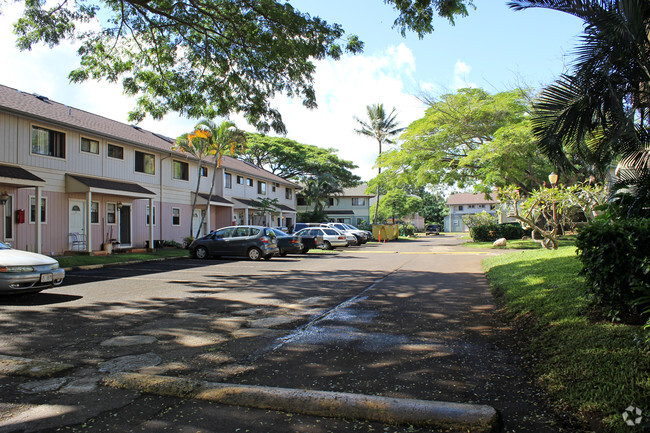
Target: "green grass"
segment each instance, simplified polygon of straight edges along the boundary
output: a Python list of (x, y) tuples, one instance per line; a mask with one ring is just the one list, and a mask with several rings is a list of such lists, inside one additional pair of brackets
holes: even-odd
[[(508, 240), (506, 247), (494, 247), (496, 249), (542, 249), (541, 244), (537, 242), (530, 240)], [(492, 244), (494, 242), (473, 242), (470, 237), (468, 237), (469, 241), (464, 243), (463, 246), (474, 248), (493, 248)], [(570, 246), (574, 244), (574, 237), (568, 237), (559, 239), (559, 246), (562, 247)]]
[(189, 251), (182, 249), (164, 249), (155, 252), (147, 253), (126, 253), (114, 254), (103, 256), (89, 256), (85, 255), (71, 256), (61, 256), (55, 257), (59, 262), (60, 266), (64, 268), (92, 265), (118, 263), (133, 261), (151, 260), (174, 257), (188, 257)]
[[(540, 385), (546, 390), (553, 405), (559, 410), (575, 415), (578, 420), (586, 425), (595, 419), (602, 422), (604, 432), (628, 432), (632, 430), (623, 422), (621, 414), (630, 404), (643, 410), (646, 423), (650, 414), (650, 355), (648, 345), (639, 342), (641, 327), (607, 322), (596, 318), (586, 296), (584, 278), (578, 275), (581, 265), (572, 246), (567, 246), (555, 251), (546, 250), (524, 251), (487, 258), (483, 263), (497, 302), (503, 306), (508, 318), (521, 323), (529, 339), (527, 350), (534, 362), (534, 373)], [(635, 432), (644, 429), (636, 427)]]

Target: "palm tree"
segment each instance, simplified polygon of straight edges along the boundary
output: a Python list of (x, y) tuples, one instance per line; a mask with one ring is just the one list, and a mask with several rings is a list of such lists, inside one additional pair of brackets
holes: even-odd
[(342, 193), (343, 191), (339, 181), (333, 176), (329, 174), (322, 174), (317, 177), (313, 177), (306, 180), (304, 189), (301, 193), (308, 205), (314, 205), (314, 214), (322, 214), (324, 210), (324, 203), (331, 197)]
[[(208, 196), (208, 207), (211, 201), (214, 186), (218, 169), (221, 165), (223, 159), (227, 152), (232, 156), (239, 147), (244, 148), (246, 139), (245, 132), (238, 129), (233, 122), (223, 121), (218, 124), (211, 120), (206, 119), (199, 122), (196, 126), (195, 134), (206, 137), (210, 154), (214, 161), (214, 167), (212, 180)], [(203, 213), (196, 235), (197, 238), (205, 219), (205, 213)]]
[(642, 199), (633, 201), (636, 206), (647, 206), (650, 181), (650, 132), (648, 125), (650, 117), (650, 3), (646, 0), (594, 0), (590, 1), (542, 0), (522, 0), (508, 2), (511, 8), (518, 10), (536, 7), (560, 11), (584, 19), (585, 31), (581, 44), (576, 51), (577, 57), (569, 72), (544, 89), (534, 106), (533, 131), (538, 140), (538, 146), (559, 169), (569, 172), (577, 170), (571, 158), (576, 156), (591, 165), (596, 176), (604, 180), (608, 175), (610, 162), (618, 160), (625, 174), (621, 179), (628, 185), (641, 187), (629, 190)]
[[(184, 134), (177, 138), (176, 142), (172, 149), (193, 156), (198, 159), (198, 168), (199, 174), (197, 177), (197, 182), (194, 197), (192, 203), (192, 214), (193, 216), (196, 206), (197, 197), (200, 187), (201, 177), (200, 173), (204, 162), (212, 153), (211, 147), (207, 139), (206, 134), (200, 131), (194, 131), (196, 132)], [(190, 236), (193, 236), (193, 217), (190, 222)]]
[[(399, 123), (396, 119), (396, 111), (395, 107), (387, 116), (383, 104), (375, 104), (366, 106), (368, 120), (366, 121), (355, 117), (355, 119), (362, 127), (354, 131), (359, 134), (374, 138), (378, 143), (379, 152), (377, 157), (381, 156), (382, 150), (382, 145), (385, 143), (393, 144), (391, 138), (400, 133), (405, 128), (398, 128)], [(378, 205), (380, 197), (380, 182), (377, 182), (375, 214), (374, 212), (373, 223), (377, 222), (378, 209)], [(381, 174), (381, 166), (378, 166), (378, 173)]]

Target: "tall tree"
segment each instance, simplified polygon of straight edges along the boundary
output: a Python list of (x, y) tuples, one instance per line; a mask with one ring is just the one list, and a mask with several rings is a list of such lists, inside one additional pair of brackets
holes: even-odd
[(324, 209), (324, 205), (328, 200), (330, 198), (342, 193), (343, 189), (336, 179), (332, 175), (326, 174), (319, 175), (321, 176), (306, 179), (305, 186), (301, 193), (304, 198), (306, 203), (314, 206), (314, 213), (322, 213)]
[[(93, 79), (121, 80), (125, 94), (137, 97), (136, 107), (129, 115), (129, 120), (139, 121), (147, 115), (159, 119), (172, 110), (192, 118), (213, 118), (236, 112), (244, 113), (248, 121), (262, 131), (274, 130), (280, 132), (285, 130), (280, 113), (269, 103), (277, 92), (302, 99), (304, 105), (311, 108), (317, 105), (313, 86), (314, 60), (328, 58), (338, 59), (344, 51), (358, 54), (364, 45), (355, 35), (346, 35), (340, 24), (332, 24), (297, 10), (285, 0), (180, 0), (172, 2), (164, 0), (58, 0), (47, 2), (24, 0), (25, 10), (15, 26), (19, 48), (28, 49), (41, 42), (53, 47), (64, 40), (80, 40), (80, 67), (70, 74), (70, 80), (77, 82)], [(466, 15), (468, 7), (473, 6), (472, 0), (385, 0), (399, 13), (394, 25), (403, 32), (414, 31), (421, 37), (433, 31), (432, 20), (436, 15), (448, 18), (453, 23), (454, 17)], [(93, 26), (82, 25), (93, 21)]]
[(308, 177), (316, 177), (328, 173), (335, 177), (340, 184), (344, 187), (356, 186), (361, 179), (350, 171), (358, 167), (351, 161), (340, 159), (336, 154), (336, 150), (331, 148), (327, 149), (316, 146), (304, 144), (283, 137), (272, 137), (261, 134), (248, 134), (247, 145), (243, 152), (239, 152), (238, 158), (268, 170), (282, 178), (298, 181), (303, 181)]
[(380, 182), (387, 182), (392, 185), (432, 186), (436, 187), (440, 184), (463, 187), (472, 186), (487, 193), (496, 186), (514, 184), (525, 191), (530, 191), (542, 184), (552, 170), (548, 161), (535, 146), (529, 121), (530, 107), (528, 92), (520, 89), (492, 94), (481, 89), (466, 88), (428, 100), (429, 105), (423, 118), (411, 123), (401, 137), (402, 142), (399, 148), (380, 156), (379, 164), (387, 169), (381, 176)]
[[(246, 136), (244, 131), (239, 130), (233, 122), (225, 121), (218, 123), (206, 119), (199, 122), (196, 127), (196, 134), (201, 134), (201, 136), (205, 136), (210, 150), (210, 154), (213, 159), (213, 174), (207, 201), (209, 207), (211, 200), (218, 170), (222, 163), (224, 157), (227, 153), (233, 156), (238, 147), (243, 147), (246, 140)], [(206, 213), (203, 213), (195, 237), (198, 237), (205, 218)]]
[[(366, 106), (367, 112), (367, 120), (355, 118), (361, 128), (354, 130), (359, 134), (367, 136), (376, 140), (378, 144), (378, 158), (380, 158), (382, 153), (382, 145), (386, 143), (390, 144), (394, 143), (391, 138), (399, 134), (404, 128), (399, 127), (399, 123), (396, 118), (397, 115), (395, 107), (388, 115), (385, 110), (383, 104), (375, 104)], [(376, 199), (378, 204), (380, 199), (380, 186), (378, 182), (376, 189)], [(376, 223), (378, 211), (379, 206), (375, 206), (375, 210), (373, 219), (373, 223)], [(378, 169), (378, 174), (381, 175), (381, 164)]]
[(646, 0), (600, 0), (584, 1), (529, 0), (508, 2), (509, 6), (517, 10), (537, 7), (559, 11), (581, 18), (585, 23), (585, 32), (576, 51), (577, 56), (569, 72), (544, 89), (535, 105), (533, 129), (539, 147), (559, 169), (569, 173), (577, 170), (569, 157), (570, 153), (577, 154), (590, 163), (595, 174), (602, 177), (608, 174), (611, 163), (618, 160), (624, 174), (624, 184), (637, 194), (631, 208), (645, 208), (650, 202), (650, 59), (650, 3)]

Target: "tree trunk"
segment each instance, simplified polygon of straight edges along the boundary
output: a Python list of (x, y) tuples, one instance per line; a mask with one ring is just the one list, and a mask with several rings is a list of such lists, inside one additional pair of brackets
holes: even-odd
[[(377, 223), (380, 194), (380, 190), (379, 179), (378, 180), (376, 192), (376, 203), (374, 215), (373, 220), (373, 224)], [(381, 155), (382, 151), (381, 140), (378, 140), (379, 150), (378, 158)], [(378, 169), (378, 175), (382, 174), (381, 173), (381, 165)]]
[(199, 192), (201, 179), (201, 173), (202, 161), (203, 160), (199, 159), (198, 170), (199, 171), (198, 175), (197, 184), (194, 197), (193, 198), (191, 213), (190, 224), (190, 236), (193, 236), (193, 217), (196, 206), (197, 198)]

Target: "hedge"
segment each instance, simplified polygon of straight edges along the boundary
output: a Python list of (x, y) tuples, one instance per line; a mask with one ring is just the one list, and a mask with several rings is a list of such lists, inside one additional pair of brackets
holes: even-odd
[(526, 234), (522, 227), (518, 224), (512, 224), (507, 223), (503, 224), (493, 224), (481, 225), (470, 228), (470, 235), (474, 242), (491, 242), (501, 238), (505, 238), (509, 240), (516, 239), (521, 239)]

